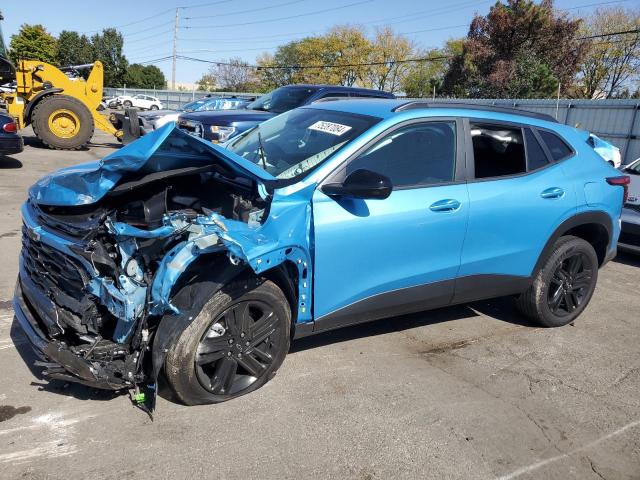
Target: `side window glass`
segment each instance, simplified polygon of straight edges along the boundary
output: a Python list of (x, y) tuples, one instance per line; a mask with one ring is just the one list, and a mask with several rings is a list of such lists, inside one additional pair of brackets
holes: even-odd
[(512, 175), (526, 172), (526, 159), (521, 128), (502, 125), (487, 124), (471, 122), (471, 133), (474, 156), (475, 170), (475, 178), (479, 179)]
[(530, 128), (526, 128), (525, 131), (526, 148), (528, 171), (532, 171), (543, 167), (548, 164), (548, 160), (546, 154), (533, 133)]
[(320, 99), (324, 98), (337, 97), (348, 97), (350, 96), (348, 92), (327, 92), (329, 93), (322, 94), (320, 97)]
[(570, 155), (572, 151), (561, 138), (551, 132), (542, 130), (538, 130), (538, 132), (549, 150), (554, 161), (560, 160)]
[(433, 122), (410, 125), (399, 129), (386, 136), (347, 166), (346, 175), (358, 169), (367, 169), (389, 177), (394, 187), (403, 187), (429, 185), (453, 181), (455, 169), (456, 145), (456, 127), (455, 122)]

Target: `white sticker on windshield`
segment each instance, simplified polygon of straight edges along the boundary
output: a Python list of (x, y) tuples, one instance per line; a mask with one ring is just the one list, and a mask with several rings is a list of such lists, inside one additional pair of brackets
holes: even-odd
[(340, 136), (349, 131), (352, 127), (336, 123), (324, 121), (319, 121), (308, 127), (308, 129), (328, 133), (333, 135)]

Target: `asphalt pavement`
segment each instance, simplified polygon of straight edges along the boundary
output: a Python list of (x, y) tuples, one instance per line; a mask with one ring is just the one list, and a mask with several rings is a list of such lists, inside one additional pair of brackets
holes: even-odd
[(163, 387), (153, 422), (125, 396), (62, 383), (47, 383), (30, 364), (35, 359), (14, 320), (10, 301), (15, 283), (20, 242), (20, 208), (30, 184), (54, 169), (98, 159), (117, 148), (115, 140), (99, 132), (88, 150), (63, 153), (42, 148), (27, 130), (25, 152), (11, 157), (0, 157), (0, 479), (119, 479), (131, 478), (292, 479), (314, 478), (343, 479), (530, 479), (640, 479), (640, 257), (621, 255), (602, 269), (592, 303), (574, 325), (556, 329), (539, 328), (526, 322), (506, 298), (379, 321), (296, 341), (277, 376), (265, 387), (239, 399), (213, 406), (186, 407), (177, 403)]

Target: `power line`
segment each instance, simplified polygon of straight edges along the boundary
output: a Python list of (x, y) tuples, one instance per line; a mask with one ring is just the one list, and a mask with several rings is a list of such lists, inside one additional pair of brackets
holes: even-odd
[(218, 25), (208, 25), (204, 26), (200, 25), (196, 26), (185, 26), (184, 29), (221, 28), (225, 28), (251, 25), (267, 23), (297, 18), (335, 11), (367, 3), (370, 3), (375, 0), (361, 0), (363, 1), (354, 2), (346, 5), (319, 10), (305, 13), (272, 19), (263, 20), (239, 23)]
[(304, 2), (309, 0), (291, 0), (291, 1), (259, 8), (250, 9), (241, 11), (222, 13), (221, 14), (209, 15), (194, 17), (185, 17), (186, 20), (196, 19), (213, 18), (243, 14), (248, 13), (254, 13), (259, 11), (270, 10), (283, 6), (286, 6), (303, 2)]
[[(289, 69), (294, 70), (311, 69), (334, 68), (342, 68), (366, 66), (376, 66), (383, 65), (400, 64), (416, 62), (435, 61), (446, 60), (452, 58), (452, 56), (442, 55), (436, 56), (396, 60), (390, 61), (369, 62), (346, 64), (301, 65), (276, 65), (272, 66), (250, 65), (235, 65), (246, 68), (250, 68), (260, 70), (282, 70)], [(181, 55), (176, 55), (179, 59), (203, 63), (219, 65), (234, 65), (228, 62), (220, 61), (216, 61)], [(599, 38), (622, 34), (635, 33), (639, 33), (640, 29), (629, 30), (609, 33), (577, 38), (576, 40), (587, 40), (593, 38)]]

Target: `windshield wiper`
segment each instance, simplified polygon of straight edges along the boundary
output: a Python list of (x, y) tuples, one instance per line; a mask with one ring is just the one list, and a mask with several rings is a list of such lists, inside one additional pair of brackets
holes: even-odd
[(258, 125), (257, 129), (258, 143), (258, 152), (263, 165), (263, 168), (266, 172), (267, 169), (266, 164), (266, 159), (260, 130)]

